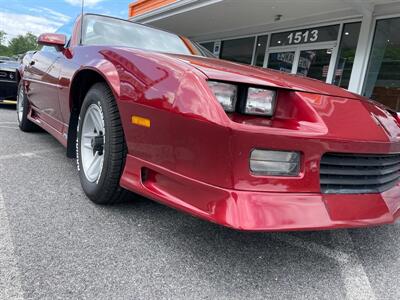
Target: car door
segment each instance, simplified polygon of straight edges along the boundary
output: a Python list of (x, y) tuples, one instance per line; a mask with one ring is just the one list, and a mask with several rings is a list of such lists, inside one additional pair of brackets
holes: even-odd
[[(60, 93), (63, 89), (60, 79), (61, 71), (64, 67), (64, 59), (65, 53), (63, 52), (57, 51), (55, 47), (48, 47), (44, 46), (42, 50), (37, 52), (33, 55), (30, 64), (26, 67), (24, 76), (27, 80), (28, 86), (27, 91), (29, 99), (35, 109), (36, 113), (40, 114), (40, 118), (59, 132), (62, 133), (65, 128), (62, 111), (60, 103)], [(72, 19), (56, 31), (56, 33), (65, 35), (67, 43), (66, 48), (70, 45), (72, 34), (76, 21)]]
[(58, 86), (60, 70), (56, 63), (60, 58), (60, 54), (54, 47), (43, 47), (42, 51), (38, 51), (33, 55), (24, 72), (24, 76), (27, 86), (27, 95), (36, 114), (39, 115), (40, 119), (61, 133), (62, 127), (62, 120), (59, 103), (58, 92)]

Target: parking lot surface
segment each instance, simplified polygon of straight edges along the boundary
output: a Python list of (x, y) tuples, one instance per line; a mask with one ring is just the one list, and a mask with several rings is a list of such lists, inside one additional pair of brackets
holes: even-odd
[(202, 221), (146, 199), (135, 200), (116, 206), (99, 206), (90, 202), (81, 190), (74, 160), (66, 158), (64, 148), (48, 133), (23, 133), (17, 128), (15, 106), (0, 105), (0, 299), (239, 299), (400, 299), (400, 224), (365, 229), (293, 233), (254, 233), (238, 232)]

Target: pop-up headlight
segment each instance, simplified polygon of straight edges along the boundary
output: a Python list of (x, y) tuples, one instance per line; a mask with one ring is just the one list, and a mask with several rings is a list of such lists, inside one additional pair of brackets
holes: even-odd
[(254, 115), (272, 116), (274, 112), (275, 108), (276, 96), (276, 92), (272, 90), (263, 89), (250, 87), (248, 90), (246, 104), (244, 113)]
[(234, 112), (235, 110), (236, 103), (237, 99), (237, 87), (236, 85), (219, 82), (212, 81), (208, 81), (208, 84), (218, 101), (226, 112)]

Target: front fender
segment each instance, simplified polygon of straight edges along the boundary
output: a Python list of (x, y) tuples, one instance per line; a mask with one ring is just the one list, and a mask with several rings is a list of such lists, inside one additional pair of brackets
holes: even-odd
[[(90, 70), (95, 72), (101, 76), (111, 89), (116, 99), (119, 99), (120, 95), (120, 80), (118, 72), (115, 66), (111, 62), (104, 59), (97, 59), (90, 61), (90, 64), (81, 67), (77, 69), (71, 80), (71, 89), (78, 77), (81, 72)], [(70, 96), (70, 105), (71, 109), (73, 100)]]

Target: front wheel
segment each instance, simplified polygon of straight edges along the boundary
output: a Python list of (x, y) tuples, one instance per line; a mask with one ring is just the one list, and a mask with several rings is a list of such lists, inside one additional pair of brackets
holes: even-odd
[(85, 98), (80, 112), (77, 137), (77, 164), (81, 183), (84, 191), (89, 198), (94, 202), (98, 204), (111, 204), (125, 200), (129, 194), (126, 190), (120, 187), (119, 183), (124, 167), (127, 151), (121, 122), (117, 105), (111, 91), (107, 85), (102, 83), (97, 83), (90, 89)]

